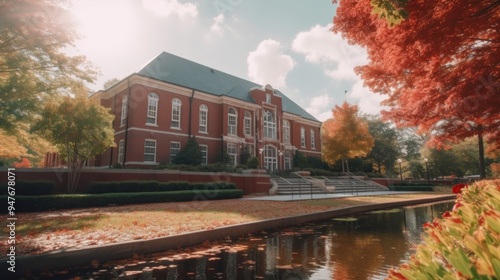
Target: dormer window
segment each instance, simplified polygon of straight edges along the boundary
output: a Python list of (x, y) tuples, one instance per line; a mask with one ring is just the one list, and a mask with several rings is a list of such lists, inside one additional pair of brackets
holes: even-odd
[(266, 103), (271, 103), (271, 94), (267, 93), (266, 96)]

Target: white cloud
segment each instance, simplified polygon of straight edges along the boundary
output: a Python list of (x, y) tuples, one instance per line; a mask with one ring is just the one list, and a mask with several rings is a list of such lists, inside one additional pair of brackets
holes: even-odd
[(374, 93), (369, 89), (363, 86), (363, 81), (358, 81), (353, 85), (351, 90), (348, 93), (348, 98), (355, 99), (360, 111), (367, 114), (371, 114), (376, 115), (380, 113), (380, 111), (384, 109), (386, 110), (390, 107), (380, 105), (381, 102), (387, 98), (379, 94)]
[(182, 19), (190, 17), (195, 18), (198, 14), (198, 10), (196, 5), (192, 3), (181, 3), (177, 0), (142, 0), (143, 7), (144, 9), (153, 13), (158, 16), (164, 17), (168, 17), (171, 15), (176, 15)]
[(298, 33), (295, 38), (292, 44), (292, 49), (296, 52), (305, 55), (306, 61), (316, 64), (321, 64), (325, 67), (324, 70), (325, 75), (337, 79), (356, 81), (359, 79), (352, 69), (357, 66), (367, 64), (367, 57), (366, 52), (362, 47), (350, 45), (341, 36), (330, 31), (332, 24), (325, 26), (317, 25), (313, 27), (308, 31)]
[(224, 22), (224, 14), (221, 14), (213, 18), (214, 21), (210, 28), (210, 32), (216, 34), (222, 34), (223, 32), (222, 25)]
[(248, 77), (254, 82), (262, 84), (270, 84), (275, 88), (281, 89), (286, 87), (286, 77), (289, 71), (293, 69), (295, 65), (295, 62), (292, 57), (283, 53), (283, 48), (280, 42), (270, 39), (268, 39), (261, 42), (260, 43), (255, 51), (250, 52), (247, 58), (248, 70)]
[(334, 105), (333, 104), (333, 98), (329, 96), (331, 95), (326, 94), (322, 94), (319, 96), (317, 96), (311, 99), (309, 104), (306, 110), (308, 112), (320, 121), (324, 121), (327, 119), (332, 117), (332, 113), (331, 111)]

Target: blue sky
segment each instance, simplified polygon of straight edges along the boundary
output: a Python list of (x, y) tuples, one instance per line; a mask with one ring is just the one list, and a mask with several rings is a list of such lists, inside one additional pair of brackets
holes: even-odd
[(340, 36), (329, 31), (336, 8), (330, 0), (298, 1), (275, 0), (271, 1), (254, 0), (73, 0), (71, 9), (78, 24), (78, 28), (82, 38), (76, 42), (76, 51), (85, 55), (100, 70), (101, 75), (92, 89), (99, 90), (107, 79), (126, 77), (163, 51), (168, 52), (236, 76), (262, 84), (270, 84), (281, 91), (321, 121), (331, 117), (331, 109), (336, 105), (340, 105), (346, 98), (349, 103), (358, 104), (362, 113), (377, 114), (381, 108), (379, 103), (383, 98), (370, 92), (353, 72), (353, 67), (367, 63), (366, 52), (358, 46), (350, 46)]

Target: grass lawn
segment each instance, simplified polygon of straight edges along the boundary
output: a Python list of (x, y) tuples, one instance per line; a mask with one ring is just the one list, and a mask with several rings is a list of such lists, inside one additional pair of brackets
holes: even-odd
[[(348, 206), (406, 200), (420, 198), (434, 197), (443, 193), (434, 193), (416, 194), (395, 194), (379, 196), (370, 196), (286, 202), (245, 200), (192, 201), (188, 202), (145, 204), (83, 209), (64, 210), (35, 213), (23, 213), (17, 214), (16, 231), (16, 254), (20, 255), (35, 254), (54, 250), (107, 244), (133, 240), (141, 240), (174, 235), (182, 233), (211, 229), (223, 226), (281, 217), (324, 211)], [(0, 245), (0, 250), (7, 251), (8, 246), (7, 241), (8, 228), (4, 228), (1, 233), (3, 241)]]

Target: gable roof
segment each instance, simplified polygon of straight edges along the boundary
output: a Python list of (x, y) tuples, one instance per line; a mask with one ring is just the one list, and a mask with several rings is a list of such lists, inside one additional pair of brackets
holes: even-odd
[[(197, 90), (203, 92), (219, 96), (226, 96), (252, 103), (256, 103), (250, 95), (251, 88), (262, 88), (262, 85), (231, 75), (169, 53), (163, 52), (137, 71), (135, 72), (140, 75), (169, 83)], [(285, 112), (301, 116), (303, 118), (319, 122), (318, 120), (302, 108), (279, 91), (275, 89), (275, 93), (282, 98), (282, 105)]]

